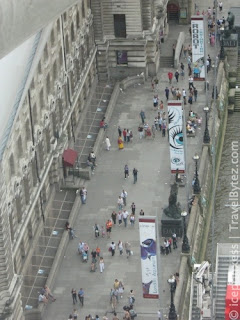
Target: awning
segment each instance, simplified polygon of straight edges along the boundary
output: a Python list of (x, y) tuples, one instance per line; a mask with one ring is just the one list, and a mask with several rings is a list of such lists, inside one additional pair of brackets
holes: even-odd
[(73, 167), (78, 156), (77, 152), (76, 151), (71, 149), (68, 149), (63, 152), (62, 160), (63, 158), (63, 164), (64, 166)]

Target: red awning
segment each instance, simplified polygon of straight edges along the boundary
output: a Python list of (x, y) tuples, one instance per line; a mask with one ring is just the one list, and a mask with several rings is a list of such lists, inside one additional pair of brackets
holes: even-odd
[(76, 151), (71, 149), (68, 149), (63, 152), (62, 160), (63, 158), (63, 164), (64, 166), (73, 167), (78, 156), (77, 152)]

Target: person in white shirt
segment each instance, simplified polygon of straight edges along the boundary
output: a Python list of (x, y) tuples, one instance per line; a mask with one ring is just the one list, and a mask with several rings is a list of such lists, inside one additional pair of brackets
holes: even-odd
[(127, 227), (127, 219), (129, 214), (125, 209), (122, 214), (124, 223), (124, 226)]
[(115, 254), (115, 252), (116, 246), (114, 242), (112, 242), (110, 246), (111, 248), (111, 252), (113, 257)]
[(122, 190), (121, 197), (122, 197), (124, 206), (126, 206), (127, 192), (124, 190)]
[(158, 320), (162, 320), (161, 313), (160, 309), (157, 313), (158, 317)]
[(111, 146), (110, 140), (107, 136), (105, 140), (106, 146), (106, 150), (109, 151)]
[(120, 226), (122, 222), (122, 213), (123, 212), (119, 211), (117, 217), (118, 217), (118, 221), (119, 225)]

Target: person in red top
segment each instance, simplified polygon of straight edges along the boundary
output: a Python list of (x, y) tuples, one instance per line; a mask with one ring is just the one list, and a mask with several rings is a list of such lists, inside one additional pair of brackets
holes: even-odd
[(172, 83), (173, 73), (172, 72), (168, 72), (168, 77), (170, 85)]
[(123, 131), (124, 142), (128, 141), (127, 140), (127, 131), (125, 127)]
[(106, 227), (107, 237), (110, 238), (111, 231), (112, 227), (112, 223), (111, 220), (108, 220), (106, 223)]

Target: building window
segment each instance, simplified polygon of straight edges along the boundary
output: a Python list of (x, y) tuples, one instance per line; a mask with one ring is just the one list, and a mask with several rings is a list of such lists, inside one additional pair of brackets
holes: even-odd
[(127, 51), (116, 51), (117, 63), (119, 65), (127, 65), (128, 63), (127, 55)]
[(125, 15), (123, 14), (114, 14), (114, 29), (115, 37), (118, 38), (126, 38), (126, 24)]
[(82, 10), (81, 8), (82, 12), (82, 18), (85, 18), (85, 13), (84, 0), (82, 0)]

